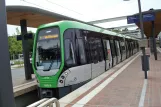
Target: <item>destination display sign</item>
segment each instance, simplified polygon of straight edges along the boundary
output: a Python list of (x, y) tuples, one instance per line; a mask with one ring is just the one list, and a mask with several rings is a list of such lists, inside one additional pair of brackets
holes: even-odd
[(49, 35), (39, 36), (39, 40), (50, 39), (54, 39), (58, 38), (58, 34), (53, 34), (55, 35)]

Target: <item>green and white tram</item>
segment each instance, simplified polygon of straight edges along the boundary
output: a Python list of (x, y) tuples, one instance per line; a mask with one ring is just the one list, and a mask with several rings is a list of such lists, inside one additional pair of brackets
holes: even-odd
[(138, 44), (137, 40), (131, 37), (125, 36), (97, 27), (78, 22), (72, 21), (61, 21), (57, 22), (41, 25), (38, 29), (35, 36), (34, 43), (32, 63), (34, 71), (36, 75), (38, 83), (39, 89), (39, 94), (40, 98), (49, 97), (53, 97), (53, 96), (58, 98), (62, 97), (70, 92), (94, 78), (105, 72), (112, 67), (129, 57), (138, 52)]

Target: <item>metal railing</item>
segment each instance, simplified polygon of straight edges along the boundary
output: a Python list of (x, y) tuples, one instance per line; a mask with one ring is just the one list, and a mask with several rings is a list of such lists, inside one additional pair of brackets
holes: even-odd
[(54, 104), (57, 105), (55, 107), (60, 107), (60, 105), (59, 101), (55, 98), (47, 99), (49, 98), (45, 98), (32, 104), (26, 107), (54, 107)]

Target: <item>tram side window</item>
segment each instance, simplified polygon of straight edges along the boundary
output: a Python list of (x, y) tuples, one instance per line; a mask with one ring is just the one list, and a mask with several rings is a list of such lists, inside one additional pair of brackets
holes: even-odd
[(139, 43), (137, 41), (137, 48), (139, 51)]
[(99, 61), (103, 61), (104, 59), (103, 53), (103, 49), (101, 41), (101, 39), (97, 39), (97, 50), (99, 54)]
[(64, 44), (65, 54), (64, 52), (65, 58), (65, 62), (67, 66), (72, 66), (76, 65), (76, 60), (75, 53), (74, 49), (75, 51), (73, 39), (74, 37), (74, 31), (69, 29), (70, 30), (65, 31), (64, 36)]
[(124, 54), (126, 52), (125, 47), (124, 41), (121, 41), (120, 44), (120, 46), (122, 54)]
[(134, 48), (134, 44), (135, 43), (131, 42), (132, 46), (132, 51)]
[(119, 56), (120, 52), (119, 54), (119, 49), (116, 39), (115, 41), (116, 53), (117, 56)]
[(72, 43), (70, 40), (71, 39), (65, 39), (65, 56), (67, 65), (75, 65), (74, 51)]
[(126, 50), (128, 53), (129, 49), (128, 42), (126, 40)]
[(135, 50), (135, 41), (133, 41), (133, 47)]
[(128, 46), (130, 51), (131, 51), (131, 47), (130, 42), (128, 42)]
[(135, 49), (137, 49), (137, 42), (135, 40)]
[(135, 40), (135, 49), (137, 49), (137, 42)]
[(126, 48), (128, 52), (129, 50), (129, 48), (127, 40), (126, 42)]
[(107, 61), (108, 59), (108, 53), (106, 40), (103, 40), (104, 49), (105, 53), (105, 57)]
[(111, 49), (112, 53), (112, 57), (115, 57), (116, 55), (114, 44), (113, 40), (110, 40)]
[(81, 32), (84, 39), (84, 45), (86, 56), (87, 63), (91, 63), (91, 56), (89, 44), (87, 38), (88, 31), (82, 30)]
[(130, 46), (132, 52), (133, 47), (131, 42), (130, 43), (129, 42)]
[(76, 32), (76, 41), (77, 49), (76, 47), (77, 51), (78, 59), (79, 64), (82, 64), (80, 65), (85, 64), (87, 63), (85, 51), (85, 47), (84, 44), (85, 46), (84, 42), (84, 38), (82, 34), (81, 30), (77, 30), (79, 29), (75, 30)]
[(98, 57), (97, 45), (95, 41), (95, 38), (91, 37), (88, 37), (89, 46), (90, 48), (92, 61), (93, 63), (98, 62), (99, 58)]

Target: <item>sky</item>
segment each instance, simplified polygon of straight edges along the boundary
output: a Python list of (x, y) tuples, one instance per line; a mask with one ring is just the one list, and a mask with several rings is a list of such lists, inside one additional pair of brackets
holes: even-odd
[[(137, 13), (138, 13), (138, 4), (137, 0), (131, 0), (127, 1), (119, 0), (6, 0), (6, 5), (25, 5), (30, 6), (37, 7), (50, 11), (60, 14), (70, 17), (87, 22), (97, 20), (104, 19), (117, 17), (131, 15)], [(142, 11), (146, 11), (150, 9), (150, 8), (157, 9), (161, 9), (160, 3), (161, 5), (161, 0), (141, 0)], [(121, 20), (117, 21), (104, 23), (98, 24), (97, 25), (102, 27), (107, 28), (122, 26), (127, 25), (127, 23), (126, 18), (125, 20)], [(11, 35), (15, 32), (15, 28), (19, 26), (7, 25), (8, 30), (8, 34)], [(29, 28), (28, 30), (36, 31), (36, 29), (33, 29)]]

